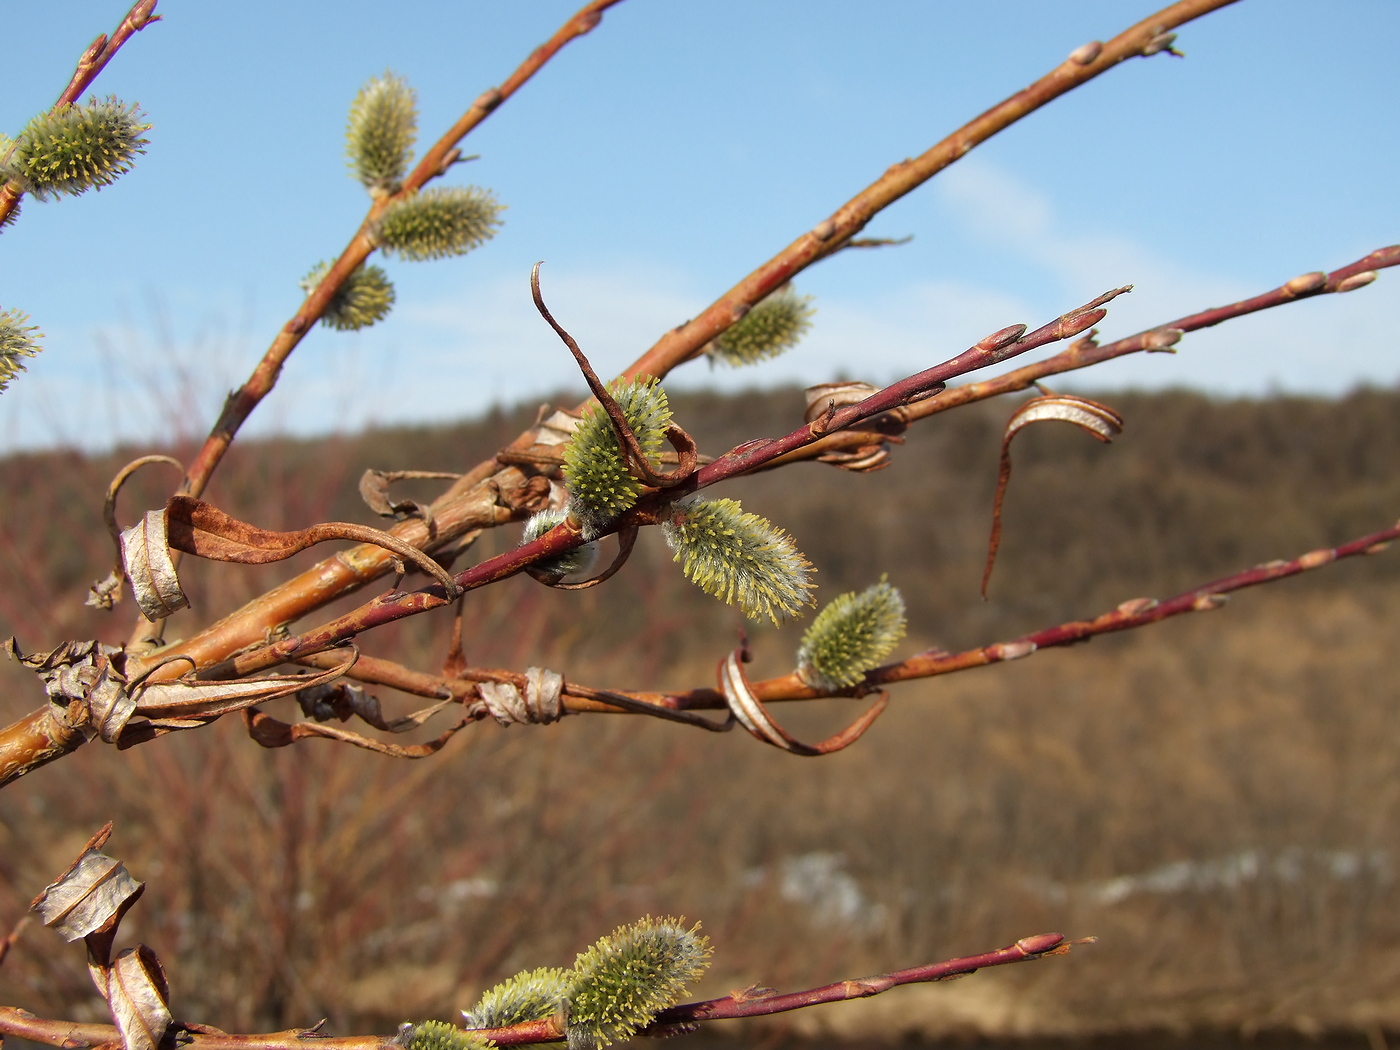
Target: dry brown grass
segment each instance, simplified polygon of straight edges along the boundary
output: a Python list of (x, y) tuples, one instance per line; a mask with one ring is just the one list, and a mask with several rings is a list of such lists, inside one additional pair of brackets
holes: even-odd
[[(171, 972), (176, 1012), (233, 1030), (257, 1030), (330, 1018), (335, 1031), (387, 1029), (404, 1018), (448, 1017), (486, 983), (523, 966), (558, 964), (614, 923), (661, 911), (703, 919), (719, 950), (705, 992), (759, 982), (788, 987), (976, 951), (1049, 929), (1102, 939), (1069, 958), (776, 1019), (794, 1033), (1045, 1034), (1159, 1028), (1399, 1029), (1400, 863), (1396, 559), (1390, 555), (1240, 597), (1222, 612), (899, 690), (891, 709), (858, 747), (815, 763), (779, 755), (738, 734), (718, 737), (630, 718), (579, 718), (541, 729), (473, 727), (434, 760), (404, 764), (316, 742), (264, 753), (228, 724), (121, 753), (92, 746), (0, 794), (0, 926), (8, 923), (104, 819), (119, 821), (112, 848), (150, 888), (123, 931), (154, 946)], [(909, 597), (916, 645), (979, 643), (1146, 593), (1161, 595), (1259, 559), (1288, 555), (1390, 522), (1400, 502), (1392, 465), (1400, 448), (1400, 395), (1370, 393), (1347, 402), (1214, 403), (1185, 395), (1116, 398), (1130, 429), (1110, 450), (1049, 428), (1021, 439), (992, 603), (974, 603), (1003, 406), (954, 414), (911, 439), (892, 471), (862, 479), (808, 466), (744, 482), (745, 500), (791, 529), (823, 573), (824, 597), (889, 572)], [(691, 590), (651, 544), (608, 588), (560, 596), (522, 579), (472, 597), (466, 617), (470, 656), (484, 662), (546, 662), (591, 683), (687, 685), (705, 681), (732, 636), (733, 615)], [(0, 463), (6, 501), (0, 566), (0, 633), (17, 632), (26, 648), (126, 629), (128, 611), (104, 628), (78, 602), (108, 558), (93, 512), (110, 463), (54, 455)], [(346, 501), (362, 466), (432, 468), (470, 462), (519, 422), (504, 417), (452, 432), (246, 447), (213, 498), (268, 527), (369, 515)], [(100, 1014), (78, 952), (32, 928), (0, 972), (0, 1000), (59, 1017)], [(776, 428), (782, 397), (676, 399), (706, 449)], [(277, 576), (203, 565), (186, 574), (200, 616), (221, 610)], [(408, 624), (370, 646), (430, 666), (441, 657), (444, 622)], [(760, 670), (786, 670), (797, 632), (758, 633)], [(4, 668), (0, 717), (35, 706), (35, 686)], [(783, 716), (813, 733), (849, 714), (844, 701)]]

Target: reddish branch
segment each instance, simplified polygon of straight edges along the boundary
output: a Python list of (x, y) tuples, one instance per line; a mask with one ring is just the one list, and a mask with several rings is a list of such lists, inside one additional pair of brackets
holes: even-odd
[[(828, 433), (928, 396), (931, 391), (941, 390), (946, 380), (1084, 331), (1105, 316), (1101, 305), (1127, 289), (1116, 289), (1026, 335), (1024, 324), (997, 331), (957, 356), (880, 390), (857, 404), (834, 408), (782, 438), (747, 442), (695, 472), (685, 483), (645, 499), (615, 522), (606, 532), (622, 531), (641, 525), (659, 523), (670, 511), (670, 500), (751, 471)], [(385, 593), (321, 627), (232, 658), (226, 665), (210, 669), (211, 676), (237, 677), (346, 643), (361, 632), (449, 604), (451, 599), (441, 585), (413, 591)], [(461, 592), (470, 591), (515, 575), (536, 562), (574, 550), (584, 542), (581, 526), (571, 518), (537, 539), (476, 565), (453, 578)]]
[[(844, 981), (800, 992), (754, 996), (732, 995), (723, 998), (674, 1006), (661, 1012), (641, 1035), (673, 1035), (675, 1026), (715, 1020), (764, 1016), (823, 1004), (873, 996), (898, 985), (939, 981), (971, 974), (980, 969), (1065, 954), (1071, 947), (1059, 933), (1028, 936), (1003, 949), (865, 978)], [(305, 1050), (309, 1046), (331, 1050), (377, 1050), (393, 1041), (393, 1036), (323, 1037), (316, 1030), (300, 1029), (260, 1035), (232, 1035), (201, 1025), (176, 1025), (179, 1044), (195, 1050)], [(11, 1007), (0, 1007), (0, 1033), (71, 1050), (121, 1043), (115, 1026), (47, 1020)], [(564, 1041), (566, 1035), (558, 1020), (552, 1019), (477, 1031), (502, 1046)]]
[[(842, 246), (875, 212), (907, 193), (983, 141), (1054, 98), (1145, 49), (1158, 34), (1224, 5), (1233, 0), (1195, 0), (1174, 4), (1098, 48), (1085, 47), (1030, 87), (1003, 101), (914, 160), (901, 162), (816, 228), (749, 275), (696, 319), (667, 334), (623, 374), (629, 377), (644, 372), (663, 378), (670, 369), (699, 353), (705, 344), (741, 317), (747, 309), (800, 270)], [(316, 565), (183, 642), (181, 648), (206, 667), (263, 640), (269, 625), (293, 623), (340, 596), (357, 590), (388, 572), (392, 563), (379, 548), (359, 547)], [(472, 529), (497, 525), (513, 516), (497, 514), (490, 486), (513, 478), (495, 459), (477, 465), (430, 508), (438, 530), (432, 537), (418, 520), (400, 523), (392, 533), (426, 549), (438, 549)], [(597, 23), (580, 24), (578, 19), (607, 5), (590, 5), (525, 64), (533, 71), (566, 41), (560, 37), (578, 22), (580, 33)], [(322, 309), (340, 280), (355, 266), (335, 267), (299, 312)], [(205, 448), (217, 457), (232, 439), (232, 431), (223, 436), (220, 423)], [(285, 339), (288, 353), (310, 322), (296, 334), (284, 333), (269, 351), (268, 362)], [(533, 443), (528, 432), (503, 451), (507, 460)], [(468, 114), (448, 135), (469, 130)], [(191, 466), (191, 479), (213, 468)], [(198, 495), (203, 483), (183, 490)], [(275, 380), (276, 365), (267, 378)], [(825, 244), (821, 252), (807, 250)]]
[[(158, 0), (138, 0), (111, 35), (99, 35), (80, 58), (69, 84), (60, 95), (51, 111), (56, 111), (77, 101), (105, 66), (130, 37), (162, 17), (153, 14)], [(0, 227), (13, 212), (23, 195), (23, 190), (13, 181), (0, 186)]]
[(417, 192), (424, 184), (444, 173), (453, 161), (452, 154), (459, 142), (515, 92), (570, 41), (591, 31), (601, 20), (603, 12), (621, 0), (592, 0), (528, 57), (504, 83), (481, 94), (457, 122), (427, 151), (398, 191), (375, 200), (356, 234), (313, 292), (306, 299), (292, 319), (286, 323), (244, 385), (229, 396), (218, 419), (188, 471), (181, 492), (196, 496), (201, 494), (244, 421), (274, 386), (287, 358), (324, 313), (347, 278), (370, 256), (376, 246), (370, 234), (376, 221), (390, 205)]

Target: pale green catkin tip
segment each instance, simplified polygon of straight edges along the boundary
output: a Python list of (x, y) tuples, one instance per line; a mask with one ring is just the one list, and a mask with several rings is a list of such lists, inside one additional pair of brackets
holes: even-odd
[[(565, 450), (563, 472), (570, 495), (570, 511), (582, 526), (586, 537), (595, 535), (636, 503), (643, 486), (626, 469), (612, 422), (600, 405), (593, 403), (588, 407)], [(629, 382), (614, 380), (608, 390), (620, 406), (648, 460), (655, 466), (672, 416), (667, 397), (657, 378), (640, 376)]]
[(519, 973), (487, 990), (470, 1011), (462, 1011), (465, 1022), (469, 1028), (497, 1028), (549, 1018), (559, 1012), (571, 985), (572, 975), (570, 971), (560, 968), (543, 967)]
[[(561, 577), (585, 572), (592, 568), (597, 556), (597, 543), (587, 543), (561, 555), (534, 563), (534, 568)], [(568, 511), (561, 509), (552, 510), (548, 509), (539, 512), (527, 520), (522, 534), (522, 545), (532, 542), (550, 531), (568, 518)]]
[(859, 594), (851, 592), (840, 595), (823, 608), (806, 631), (797, 655), (799, 677), (814, 688), (833, 690), (855, 684), (884, 658), (904, 636), (906, 627), (905, 604), (899, 591), (883, 579)]
[(476, 187), (435, 187), (409, 196), (395, 202), (386, 209), (376, 229), (376, 239), (385, 251), (411, 261), (423, 261), (465, 254), (494, 236), (501, 224), (500, 215), (504, 208), (490, 191)]
[(141, 123), (139, 110), (110, 97), (104, 101), (92, 99), (86, 104), (72, 105), (34, 117), (20, 134), (7, 167), (10, 177), (18, 180), (25, 190), (42, 200), (62, 194), (78, 195), (89, 189), (106, 187), (131, 168), (134, 158), (148, 142), (140, 135), (152, 125)]
[(407, 170), (416, 136), (417, 124), (416, 95), (406, 81), (389, 71), (382, 76), (370, 78), (357, 94), (350, 109), (346, 134), (346, 152), (349, 166), (357, 179), (368, 188), (392, 192), (397, 189)]
[(568, 1016), (568, 1040), (571, 1050), (605, 1046), (629, 1037), (685, 994), (687, 984), (699, 978), (707, 967), (710, 953), (708, 939), (698, 934), (699, 924), (687, 930), (682, 919), (648, 917), (617, 929), (578, 956), (573, 969)]
[[(339, 288), (322, 316), (322, 323), (337, 330), (350, 331), (371, 326), (388, 315), (395, 301), (396, 293), (384, 270), (378, 266), (361, 264)], [(298, 283), (309, 296), (319, 284), (331, 267), (329, 263), (321, 262)]]
[(24, 324), (29, 320), (28, 315), (18, 310), (0, 310), (0, 392), (4, 391), (13, 377), (20, 371), (26, 370), (21, 358), (36, 356), (40, 348), (36, 339), (40, 334), (38, 327)]
[(464, 1030), (446, 1022), (430, 1020), (413, 1025), (402, 1041), (407, 1050), (488, 1050), (495, 1047), (495, 1043), (472, 1032)]
[(755, 620), (766, 616), (777, 626), (801, 607), (812, 603), (811, 566), (787, 534), (756, 514), (743, 512), (741, 505), (732, 499), (695, 500), (673, 506), (671, 518), (663, 523), (663, 533), (686, 577), (707, 593), (731, 605), (738, 604), (746, 616)]
[(779, 355), (795, 346), (809, 329), (815, 308), (810, 306), (811, 296), (800, 296), (789, 286), (785, 286), (754, 305), (747, 314), (714, 340), (707, 351), (712, 362), (717, 361), (733, 367), (750, 365)]

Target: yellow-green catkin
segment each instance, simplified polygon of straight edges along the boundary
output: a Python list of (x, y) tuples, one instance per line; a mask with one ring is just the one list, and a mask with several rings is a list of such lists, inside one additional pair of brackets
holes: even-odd
[(406, 1027), (400, 1039), (406, 1050), (491, 1050), (497, 1045), (490, 1040), (442, 1021), (430, 1020)]
[(710, 359), (734, 367), (749, 365), (778, 356), (796, 345), (809, 329), (815, 308), (810, 305), (811, 297), (798, 295), (790, 285), (785, 285), (756, 304), (738, 321), (711, 342), (707, 350)]
[(805, 633), (797, 655), (798, 675), (808, 684), (820, 689), (834, 690), (855, 684), (883, 659), (905, 635), (906, 622), (904, 601), (899, 591), (883, 579), (860, 593), (850, 592), (841, 594), (822, 609)]
[[(594, 536), (636, 503), (643, 485), (628, 472), (611, 418), (599, 404), (593, 402), (585, 412), (565, 450), (563, 472), (570, 497), (569, 511), (583, 528), (585, 537)], [(615, 380), (608, 388), (627, 420), (644, 455), (655, 467), (672, 417), (666, 393), (656, 378), (640, 376), (630, 381)]]
[(710, 953), (708, 939), (698, 934), (699, 925), (686, 929), (683, 919), (648, 917), (617, 929), (578, 956), (572, 972), (568, 1004), (568, 1040), (571, 1050), (590, 1050), (628, 1038), (685, 994), (687, 985), (700, 977), (707, 967)]
[(663, 533), (686, 577), (707, 593), (731, 605), (737, 603), (746, 616), (756, 620), (766, 617), (778, 625), (810, 601), (812, 567), (787, 534), (756, 514), (744, 512), (738, 502), (730, 499), (708, 500), (696, 499), (674, 505), (670, 518), (663, 525)]
[(137, 105), (124, 105), (113, 96), (105, 100), (90, 99), (87, 103), (70, 105), (34, 116), (16, 139), (6, 169), (7, 175), (40, 201), (60, 195), (74, 195), (108, 186), (132, 167), (136, 154), (143, 153), (148, 141), (140, 136), (152, 126), (142, 122)]
[(500, 213), (505, 209), (489, 190), (469, 186), (430, 188), (395, 201), (385, 211), (376, 228), (375, 239), (385, 252), (410, 261), (422, 261), (464, 255), (495, 235), (501, 224)]
[(416, 95), (405, 80), (388, 71), (381, 76), (370, 78), (356, 95), (349, 113), (346, 134), (346, 152), (348, 164), (355, 177), (371, 191), (393, 192), (398, 189), (410, 163), (417, 130)]
[(0, 391), (4, 391), (17, 373), (24, 370), (23, 358), (35, 356), (40, 348), (36, 337), (40, 334), (37, 326), (27, 325), (28, 315), (18, 310), (0, 310)]
[[(395, 302), (396, 292), (383, 268), (370, 264), (361, 264), (347, 278), (335, 294), (322, 316), (322, 323), (337, 330), (350, 331), (369, 327), (387, 316)], [(320, 283), (330, 268), (330, 263), (321, 262), (301, 280), (300, 287), (309, 295)]]
[(572, 972), (561, 968), (544, 967), (521, 972), (487, 990), (470, 1011), (463, 1011), (464, 1023), (470, 1028), (497, 1028), (549, 1018), (560, 1012), (573, 980)]

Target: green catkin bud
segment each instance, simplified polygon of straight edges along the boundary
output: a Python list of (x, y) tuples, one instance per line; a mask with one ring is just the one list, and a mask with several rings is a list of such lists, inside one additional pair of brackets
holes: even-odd
[(559, 1012), (568, 993), (572, 980), (572, 972), (561, 968), (542, 967), (534, 970), (524, 971), (487, 990), (470, 1011), (462, 1011), (465, 1022), (469, 1028), (496, 1028), (549, 1018)]
[(797, 655), (799, 678), (815, 688), (833, 690), (852, 685), (861, 680), (867, 671), (878, 664), (906, 634), (905, 606), (900, 592), (882, 577), (881, 581), (860, 593), (850, 592), (840, 595), (822, 609), (805, 633)]
[[(321, 319), (323, 324), (340, 331), (351, 331), (371, 326), (388, 315), (395, 301), (395, 291), (384, 270), (378, 266), (361, 264), (349, 276), (335, 294)], [(330, 264), (322, 261), (298, 283), (309, 296), (329, 271)]]
[[(594, 536), (637, 502), (642, 486), (628, 471), (610, 418), (600, 405), (593, 403), (588, 407), (565, 450), (563, 473), (570, 496), (569, 511), (582, 526), (586, 537)], [(621, 408), (636, 437), (639, 446), (654, 467), (672, 417), (667, 397), (657, 378), (640, 376), (629, 382), (615, 380), (609, 387), (609, 392)]]
[(405, 80), (387, 71), (383, 76), (370, 78), (357, 94), (350, 109), (346, 134), (346, 152), (349, 166), (357, 179), (372, 191), (394, 192), (398, 189), (410, 162), (417, 129), (416, 95)]
[[(587, 543), (561, 555), (534, 563), (534, 569), (560, 577), (587, 572), (595, 564), (597, 556), (597, 543)], [(522, 545), (532, 542), (569, 518), (565, 509), (547, 510), (535, 514), (526, 521), (522, 538)]]
[(430, 1020), (410, 1026), (399, 1039), (406, 1050), (491, 1050), (496, 1044), (490, 1040), (442, 1021)]
[(578, 956), (573, 971), (568, 1014), (568, 1042), (571, 1050), (588, 1050), (628, 1038), (686, 993), (686, 984), (699, 978), (707, 967), (710, 953), (708, 939), (698, 935), (699, 924), (687, 930), (680, 919), (648, 917), (617, 929)]
[(377, 227), (376, 240), (385, 251), (411, 261), (423, 261), (465, 254), (494, 236), (501, 224), (500, 213), (504, 208), (489, 191), (476, 187), (438, 187), (422, 191), (395, 202), (386, 209)]
[(766, 616), (777, 626), (804, 605), (811, 604), (811, 566), (786, 533), (758, 515), (744, 512), (739, 502), (729, 499), (695, 500), (675, 505), (670, 519), (663, 523), (663, 533), (686, 577), (709, 594), (731, 605), (737, 603), (748, 618), (759, 619)]
[(24, 324), (29, 320), (28, 314), (12, 309), (0, 311), (0, 392), (4, 391), (13, 377), (20, 371), (26, 370), (21, 358), (35, 356), (40, 348), (35, 337), (41, 334), (37, 327)]
[(77, 195), (89, 189), (106, 187), (131, 168), (135, 155), (144, 151), (147, 140), (139, 136), (152, 125), (142, 123), (136, 105), (127, 106), (110, 96), (105, 102), (92, 99), (86, 104), (66, 106), (54, 112), (42, 113), (32, 119), (18, 137), (8, 167), (11, 178), (16, 178), (26, 191), (43, 200), (62, 194)]
[(796, 345), (811, 326), (810, 320), (815, 311), (810, 296), (800, 296), (788, 285), (774, 292), (758, 303), (739, 320), (713, 341), (707, 351), (712, 363), (718, 361), (732, 367), (741, 367), (778, 356)]

